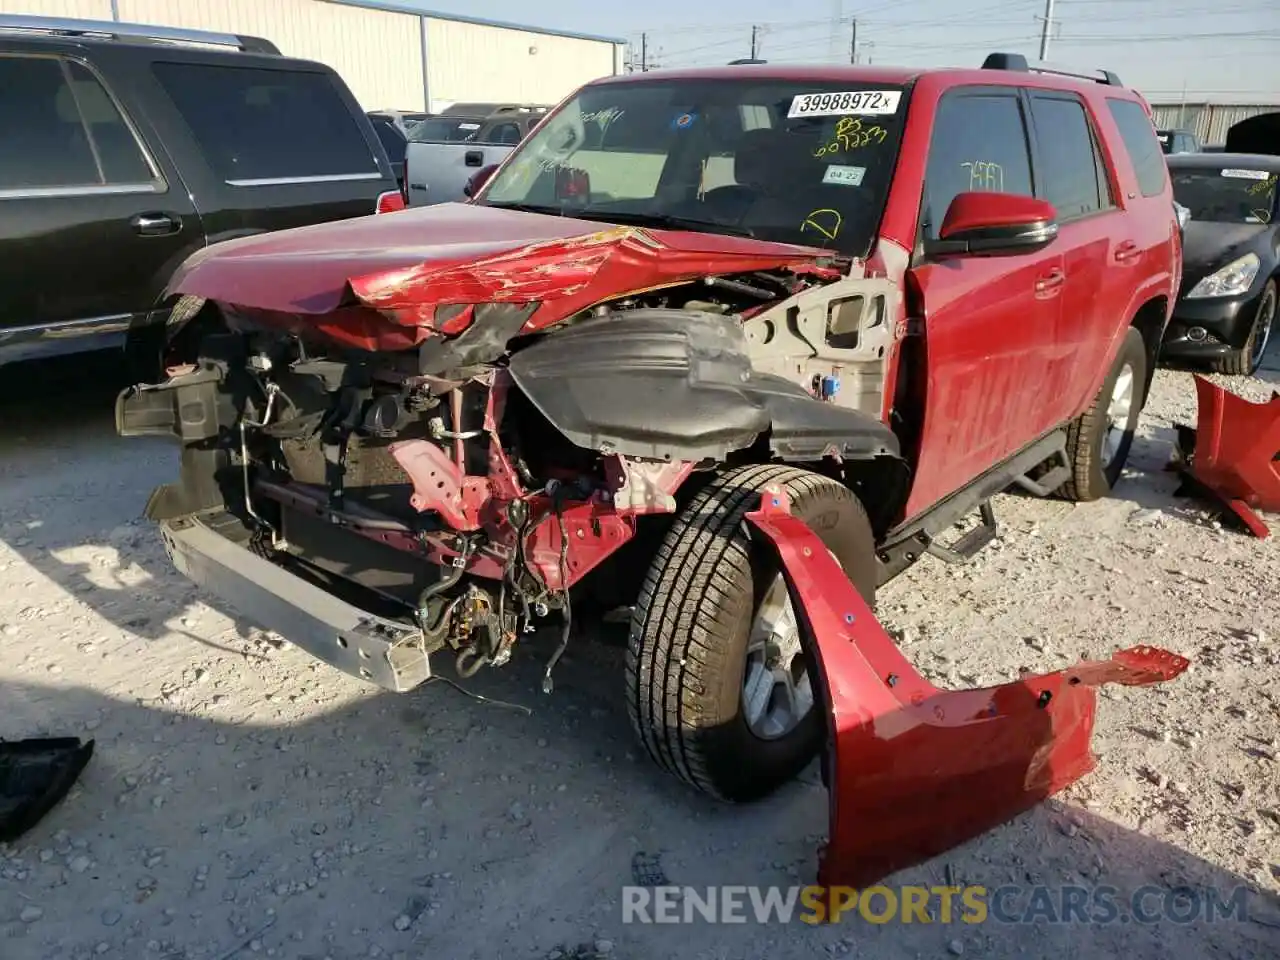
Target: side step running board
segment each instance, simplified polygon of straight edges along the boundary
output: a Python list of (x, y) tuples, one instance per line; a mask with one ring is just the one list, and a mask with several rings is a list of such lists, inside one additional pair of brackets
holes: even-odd
[(935, 540), (929, 542), (925, 549), (927, 553), (950, 564), (963, 564), (970, 560), (994, 539), (998, 531), (998, 527), (990, 500), (984, 500), (979, 507), (982, 524), (963, 535), (953, 544), (949, 546), (944, 545)]
[(1065, 450), (1057, 450), (1051, 458), (1054, 463), (1042, 476), (1032, 479), (1027, 473), (1014, 479), (1015, 484), (1032, 495), (1043, 498), (1051, 496), (1065, 483), (1072, 478), (1072, 469)]

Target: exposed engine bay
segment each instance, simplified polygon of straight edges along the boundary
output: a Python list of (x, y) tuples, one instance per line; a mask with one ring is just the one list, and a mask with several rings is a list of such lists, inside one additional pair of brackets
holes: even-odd
[[(179, 486), (162, 487), (150, 511), (158, 520), (220, 505), (248, 525), (258, 554), (307, 570), (334, 589), (354, 585), (391, 618), (413, 618), (425, 655), (452, 650), (461, 676), (508, 661), (520, 636), (553, 611), (563, 612), (564, 633), (544, 682), (569, 639), (574, 589), (636, 536), (643, 517), (674, 513), (681, 489), (697, 474), (740, 462), (825, 463), (831, 471), (878, 462), (886, 472), (899, 464), (895, 437), (879, 420), (894, 287), (887, 280), (847, 278), (838, 270), (813, 268), (703, 277), (603, 303), (540, 331), (526, 332), (538, 303), (494, 303), (436, 307), (434, 322), (446, 334), (399, 352), (356, 350), (262, 312), (185, 296), (174, 311), (178, 323), (217, 316), (222, 329), (199, 336), (196, 363), (172, 368), (170, 380), (121, 404), (121, 433), (145, 433), (148, 406), (177, 407), (187, 458), (216, 457)], [(218, 489), (203, 489), (197, 475), (215, 475)]]

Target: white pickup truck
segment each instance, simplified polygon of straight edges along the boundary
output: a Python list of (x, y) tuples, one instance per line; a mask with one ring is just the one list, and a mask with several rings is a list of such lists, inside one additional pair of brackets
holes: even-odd
[(482, 113), (447, 112), (420, 122), (413, 130), (406, 148), (404, 182), (405, 199), (409, 206), (421, 206), (464, 199), (466, 183), (478, 170), (501, 161), (543, 117), (548, 109), (544, 106), (502, 105)]

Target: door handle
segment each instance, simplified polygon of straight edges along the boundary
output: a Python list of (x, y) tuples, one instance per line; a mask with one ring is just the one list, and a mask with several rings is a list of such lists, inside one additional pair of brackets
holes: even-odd
[(1053, 270), (1036, 280), (1035, 288), (1038, 293), (1048, 292), (1059, 287), (1065, 282), (1066, 276), (1064, 271), (1055, 267)]
[(181, 228), (181, 220), (163, 213), (142, 213), (131, 218), (130, 224), (138, 234), (145, 236), (159, 236), (177, 233)]
[(1115, 249), (1113, 256), (1116, 261), (1122, 263), (1128, 262), (1138, 258), (1142, 252), (1138, 244), (1133, 241), (1126, 241), (1119, 244)]
[(479, 167), (483, 165), (483, 151), (476, 150), (466, 152), (464, 156), (464, 162), (466, 166), (473, 167)]

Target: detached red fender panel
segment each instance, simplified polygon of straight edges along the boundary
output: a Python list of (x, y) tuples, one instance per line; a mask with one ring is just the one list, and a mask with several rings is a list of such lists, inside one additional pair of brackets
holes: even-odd
[(1097, 761), (1090, 748), (1096, 704), (1095, 687), (1105, 683), (1145, 685), (1175, 678), (1189, 666), (1185, 658), (1151, 647), (1134, 647), (1102, 662), (1084, 662), (1055, 674), (1031, 675), (997, 687), (944, 692), (920, 676), (895, 645), (814, 531), (790, 514), (784, 492), (766, 490), (759, 509), (746, 517), (777, 549), (810, 651), (814, 652), (830, 731), (826, 775), (830, 796), (830, 836), (821, 861), (819, 882), (825, 886), (865, 887), (898, 870), (925, 861), (1022, 813), (1091, 771)]
[(1255, 510), (1280, 511), (1280, 393), (1266, 403), (1255, 403), (1228, 391), (1201, 376), (1196, 376), (1198, 409), (1197, 424), (1193, 441), (1180, 443), (1186, 465), (1184, 470), (1193, 480), (1232, 510), (1255, 536), (1265, 538), (1270, 532)]

